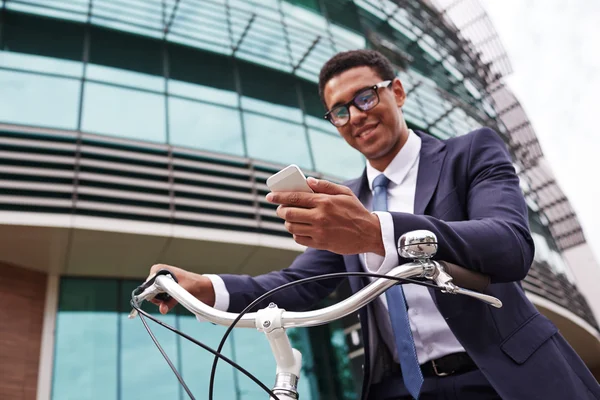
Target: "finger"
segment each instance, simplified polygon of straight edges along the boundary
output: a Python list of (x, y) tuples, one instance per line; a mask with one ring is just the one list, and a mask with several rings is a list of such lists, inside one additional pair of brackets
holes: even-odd
[(307, 182), (311, 188), (315, 193), (320, 193), (333, 195), (338, 194), (353, 195), (353, 193), (348, 187), (341, 185), (325, 180), (321, 180), (311, 177), (307, 178)]
[(288, 222), (303, 223), (310, 223), (313, 218), (314, 210), (310, 209), (280, 205), (277, 209), (276, 214), (281, 218)]
[(294, 235), (297, 235), (311, 237), (313, 236), (314, 228), (313, 226), (308, 224), (304, 224), (294, 223), (286, 221), (285, 226), (288, 231), (289, 232)]
[(177, 303), (177, 301), (176, 300), (171, 298), (169, 301), (165, 302), (164, 301), (160, 302), (159, 309), (159, 310), (161, 314), (165, 314), (169, 312)]
[(293, 235), (293, 238), (295, 242), (306, 247), (317, 248), (315, 245), (315, 242), (311, 237), (307, 236), (297, 235)]
[(267, 201), (276, 204), (281, 204), (290, 206), (308, 208), (312, 208), (315, 206), (314, 202), (316, 197), (314, 193), (296, 192), (270, 192), (266, 197)]

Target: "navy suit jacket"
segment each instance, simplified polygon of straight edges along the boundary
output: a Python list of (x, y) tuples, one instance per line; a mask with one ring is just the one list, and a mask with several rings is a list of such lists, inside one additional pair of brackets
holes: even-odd
[[(493, 281), (486, 293), (501, 299), (504, 307), (496, 309), (469, 297), (446, 294), (430, 289), (432, 298), (456, 337), (503, 399), (600, 399), (600, 388), (590, 372), (548, 319), (539, 313), (526, 297), (519, 282), (527, 275), (534, 256), (534, 246), (528, 229), (528, 213), (515, 171), (505, 145), (494, 131), (484, 128), (444, 142), (417, 131), (422, 141), (413, 214), (392, 212), (396, 242), (404, 232), (425, 228), (435, 233), (439, 243), (437, 258), (489, 275)], [(230, 294), (230, 311), (238, 312), (258, 296), (269, 290), (291, 281), (322, 274), (347, 271), (363, 271), (358, 255), (339, 255), (328, 251), (309, 249), (299, 255), (289, 268), (255, 277), (240, 275), (221, 275)], [(327, 280), (296, 287), (277, 294), (269, 300), (288, 310), (298, 310), (308, 308), (332, 292), (340, 281)], [(374, 317), (366, 307), (359, 312), (365, 348), (363, 398), (367, 398), (370, 381), (369, 329), (366, 324), (375, 324)], [(370, 194), (366, 176), (364, 172), (362, 177), (345, 183), (360, 199)], [(351, 291), (356, 292), (369, 283), (360, 277), (350, 278)], [(399, 258), (399, 264), (409, 261)]]

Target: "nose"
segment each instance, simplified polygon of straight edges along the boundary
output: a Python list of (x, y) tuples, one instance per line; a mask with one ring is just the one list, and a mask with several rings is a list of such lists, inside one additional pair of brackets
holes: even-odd
[(353, 125), (357, 126), (362, 125), (362, 124), (367, 117), (367, 112), (361, 110), (354, 105), (353, 104), (349, 106), (350, 118), (350, 123)]

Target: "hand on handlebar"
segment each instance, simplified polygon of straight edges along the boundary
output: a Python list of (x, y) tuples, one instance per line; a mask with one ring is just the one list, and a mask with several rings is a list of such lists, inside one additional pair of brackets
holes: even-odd
[[(164, 264), (156, 264), (151, 267), (148, 279), (158, 272), (160, 270), (164, 269), (168, 270), (177, 278), (179, 285), (199, 300), (212, 307), (215, 302), (215, 293), (212, 283), (209, 278), (202, 275), (187, 271), (180, 268)], [(161, 314), (167, 314), (177, 303), (176, 299), (171, 298), (167, 301), (162, 301), (155, 298), (149, 301), (159, 306), (159, 310)]]

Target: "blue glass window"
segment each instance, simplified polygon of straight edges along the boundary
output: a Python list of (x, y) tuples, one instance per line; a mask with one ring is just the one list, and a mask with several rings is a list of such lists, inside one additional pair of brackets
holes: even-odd
[[(130, 293), (140, 282), (106, 279), (70, 278), (61, 278), (56, 330), (52, 399), (61, 400), (146, 399), (150, 400), (175, 399), (182, 400), (188, 397), (154, 344), (139, 319), (128, 320)], [(153, 332), (197, 399), (208, 398), (208, 385), (213, 356), (196, 345), (148, 320)], [(276, 370), (274, 358), (264, 335), (253, 329), (239, 329), (234, 331), (224, 348), (224, 354), (250, 371), (268, 387), (272, 387)], [(251, 400), (265, 398), (266, 394), (248, 378), (224, 362), (220, 362), (215, 381), (215, 398)], [(205, 322), (201, 323), (180, 306), (160, 319), (213, 348), (217, 346), (226, 328)], [(293, 345), (301, 349), (307, 360), (304, 365), (310, 367), (312, 358), (310, 344), (306, 330), (294, 329), (289, 331)], [(316, 385), (312, 372), (303, 370), (299, 381), (303, 399), (315, 399)], [(158, 314), (155, 306), (144, 302), (146, 311)]]
[(165, 125), (165, 103), (163, 95), (89, 82), (85, 84), (82, 123), (82, 131), (104, 134), (127, 138), (157, 142), (166, 142)]
[(365, 160), (361, 153), (351, 147), (342, 137), (337, 134), (327, 133), (321, 130), (315, 129), (309, 129), (310, 139), (316, 170), (325, 174), (344, 179), (356, 178), (360, 175), (365, 167)]
[(79, 96), (81, 84), (79, 80), (68, 78), (62, 78), (38, 75), (30, 73), (8, 71), (0, 69), (0, 121), (7, 123), (42, 126), (65, 129), (77, 129)]
[(118, 356), (118, 316), (117, 312), (118, 286), (116, 281), (80, 279), (63, 279), (61, 283), (56, 329), (55, 353), (52, 398), (58, 400), (81, 400), (112, 399), (117, 396), (118, 376), (117, 370)]
[(296, 164), (304, 168), (313, 169), (305, 133), (305, 128), (301, 125), (247, 112), (244, 112), (244, 123), (249, 157), (281, 164)]
[(43, 56), (7, 51), (0, 51), (0, 67), (36, 72), (47, 73), (69, 77), (81, 78), (83, 72), (83, 64), (80, 62)]
[(171, 144), (179, 146), (189, 147), (230, 154), (244, 156), (244, 152), (240, 117), (238, 109), (171, 97), (169, 97), (169, 128)]

